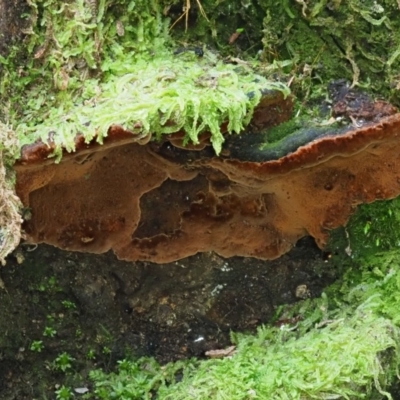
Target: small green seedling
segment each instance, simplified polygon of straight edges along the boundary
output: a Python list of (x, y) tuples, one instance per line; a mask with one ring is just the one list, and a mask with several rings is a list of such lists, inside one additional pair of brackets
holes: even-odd
[(63, 385), (59, 389), (55, 391), (56, 397), (57, 400), (68, 400), (73, 398), (74, 396), (70, 388), (67, 387)]
[(68, 300), (65, 300), (61, 302), (63, 306), (67, 309), (71, 309), (69, 310), (75, 309), (77, 308), (75, 303)]
[(89, 350), (87, 354), (87, 359), (92, 360), (94, 360), (96, 357), (95, 350), (93, 349), (89, 349)]
[(39, 340), (36, 340), (31, 343), (30, 350), (34, 352), (41, 352), (43, 349), (44, 348), (43, 341)]
[(54, 368), (63, 371), (61, 372), (65, 372), (68, 370), (72, 368), (72, 361), (73, 363), (74, 359), (72, 356), (65, 352), (62, 352), (53, 362)]
[(53, 337), (55, 336), (57, 332), (54, 328), (46, 326), (43, 332), (43, 336), (49, 337)]

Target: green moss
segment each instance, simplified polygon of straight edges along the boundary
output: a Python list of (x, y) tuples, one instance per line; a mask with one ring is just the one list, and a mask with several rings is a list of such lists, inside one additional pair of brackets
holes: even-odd
[[(241, 338), (238, 352), (232, 359), (204, 362), (194, 374), (188, 374), (180, 384), (160, 392), (163, 399), (199, 399), (220, 398), (239, 399), (250, 398), (293, 399), (350, 398), (361, 398), (372, 392), (373, 383), (382, 392), (381, 387), (387, 385), (377, 354), (395, 346), (395, 341), (389, 332), (394, 328), (389, 322), (382, 319), (370, 319), (360, 324), (359, 316), (345, 321), (339, 321), (322, 331), (314, 330), (299, 339), (290, 338), (283, 332), (273, 331), (269, 329), (261, 330), (256, 338)], [(374, 337), (366, 347), (365, 337), (371, 336), (374, 332)], [(343, 353), (347, 355), (340, 360), (339, 355)]]
[[(207, 19), (199, 11), (197, 0), (191, 0), (191, 9), (188, 26), (185, 30), (185, 20), (182, 18), (179, 23), (175, 25), (171, 32), (172, 37), (178, 41), (190, 41), (200, 43), (206, 43), (215, 48), (224, 55), (238, 55), (248, 57), (252, 57), (262, 50), (262, 35), (264, 12), (258, 0), (243, 0), (239, 1), (223, 0), (201, 0), (201, 3), (206, 13)], [(171, 8), (169, 14), (173, 22), (177, 20), (182, 11), (182, 1), (175, 6)], [(238, 33), (238, 29), (240, 33), (234, 41), (230, 43), (231, 38), (233, 34)]]
[[(383, 253), (376, 253), (371, 257), (356, 262), (344, 254), (333, 261), (347, 265), (343, 279), (333, 285), (318, 299), (310, 299), (282, 309), (278, 318), (302, 317), (293, 325), (284, 325), (280, 328), (268, 326), (260, 327), (257, 335), (232, 334), (232, 340), (237, 346), (236, 353), (229, 358), (172, 363), (162, 367), (152, 360), (124, 361), (118, 373), (107, 374), (96, 370), (90, 374), (96, 385), (95, 394), (102, 399), (150, 399), (156, 392), (159, 399), (249, 399), (254, 398), (277, 399), (393, 399), (387, 388), (395, 381), (400, 361), (398, 345), (400, 329), (400, 315), (398, 311), (400, 304), (400, 251)], [(176, 371), (183, 375), (182, 381), (176, 382)]]
[(268, 130), (265, 134), (265, 138), (264, 140), (266, 145), (271, 144), (277, 142), (299, 130), (300, 129), (304, 128), (304, 122), (306, 121), (296, 118), (295, 118), (281, 124)]
[[(262, 73), (294, 76), (293, 87), (296, 93), (305, 97), (306, 102), (321, 97), (321, 85), (325, 86), (331, 80), (345, 77), (384, 95), (392, 94), (396, 101), (398, 80), (397, 72), (400, 61), (400, 39), (396, 4), (384, 0), (380, 6), (374, 1), (327, 2), (318, 0), (307, 2), (262, 2), (251, 0), (237, 2), (204, 0), (200, 2), (191, 0), (186, 28), (185, 1), (131, 1), (115, 0), (69, 1), (60, 3), (56, 0), (32, 1), (31, 30), (26, 43), (27, 51), (23, 63), (16, 63), (20, 56), (14, 50), (8, 60), (1, 60), (6, 67), (1, 82), (0, 92), (10, 98), (0, 112), (3, 120), (13, 125), (23, 143), (39, 138), (46, 139), (49, 132), (56, 132), (56, 143), (63, 143), (72, 151), (72, 132), (83, 132), (88, 141), (98, 130), (102, 136), (107, 130), (107, 124), (123, 122), (127, 126), (140, 121), (157, 135), (191, 127), (186, 139), (196, 142), (198, 131), (211, 130), (216, 150), (220, 148), (222, 137), (215, 125), (229, 114), (231, 118), (240, 109), (239, 117), (244, 117), (241, 124), (231, 120), (232, 131), (247, 123), (256, 100), (238, 104), (228, 94), (225, 104), (209, 115), (217, 118), (208, 121), (202, 104), (191, 113), (192, 104), (179, 116), (173, 111), (178, 121), (174, 121), (174, 129), (165, 126), (165, 118), (162, 108), (160, 122), (153, 119), (157, 111), (147, 113), (143, 120), (137, 115), (132, 115), (128, 122), (126, 115), (130, 110), (116, 94), (115, 88), (120, 88), (126, 74), (137, 74), (144, 62), (173, 63), (172, 48), (189, 41), (201, 47), (206, 43), (215, 46), (224, 54), (251, 56)], [(106, 96), (117, 101), (124, 116), (119, 122), (115, 112), (112, 118), (105, 118)], [(189, 71), (198, 64), (208, 73), (215, 65), (190, 61), (185, 68), (188, 76), (195, 76), (198, 71)], [(183, 76), (182, 64), (175, 69), (179, 75), (175, 81), (177, 88)], [(239, 29), (241, 33), (234, 43), (229, 44), (230, 36)], [(155, 93), (156, 99), (171, 105), (171, 96), (165, 98)], [(188, 101), (184, 95), (179, 100), (175, 94), (179, 108)], [(221, 94), (218, 99), (224, 102), (221, 87), (211, 89)], [(236, 97), (243, 98), (244, 92), (237, 87)], [(204, 92), (212, 86), (209, 81), (205, 86)], [(259, 50), (263, 50), (260, 59), (256, 61)], [(233, 68), (227, 68), (231, 77)], [(82, 106), (88, 109), (77, 112)], [(233, 105), (227, 110), (228, 101)], [(127, 100), (138, 100), (133, 96)]]
[(286, 1), (282, 3), (272, 1), (262, 2), (266, 15), (264, 22), (264, 44), (263, 59), (269, 62), (290, 59), (294, 61), (297, 83), (293, 86), (298, 93), (312, 95), (313, 88), (321, 83), (325, 85), (331, 80), (345, 78), (386, 97), (391, 96), (393, 101), (399, 104), (398, 94), (400, 57), (400, 22), (398, 18), (398, 4), (390, 0), (377, 1), (370, 0), (366, 1), (356, 0), (327, 2), (323, 0), (299, 1)]
[[(150, 133), (159, 138), (163, 134), (173, 133), (183, 129), (187, 135), (185, 141), (198, 142), (198, 134), (204, 131), (210, 131), (212, 135), (211, 140), (216, 151), (220, 151), (223, 139), (220, 128), (224, 121), (228, 121), (228, 131), (239, 133), (250, 120), (253, 110), (261, 97), (261, 89), (274, 89), (289, 92), (284, 86), (254, 75), (251, 71), (241, 70), (232, 65), (223, 64), (212, 53), (206, 52), (204, 57), (200, 58), (191, 52), (177, 55), (165, 52), (156, 56), (137, 59), (131, 64), (126, 58), (117, 62), (108, 61), (102, 65), (110, 74), (107, 80), (86, 79), (79, 97), (68, 91), (59, 94), (59, 107), (50, 106), (43, 121), (43, 104), (38, 113), (33, 112), (20, 120), (16, 130), (22, 143), (40, 138), (45, 142), (50, 132), (54, 132), (54, 143), (65, 146), (69, 152), (74, 149), (74, 138), (77, 132), (82, 133), (88, 141), (96, 134), (100, 142), (106, 134), (109, 127), (114, 124), (119, 124), (131, 131), (138, 122), (141, 126), (140, 131), (144, 136)], [(46, 102), (44, 93), (41, 101)]]
[(386, 251), (400, 248), (400, 198), (396, 198), (392, 200), (380, 201), (369, 204), (360, 205), (347, 224), (346, 228), (341, 228), (332, 232), (331, 237), (331, 247), (346, 248), (348, 253), (355, 258), (364, 258), (374, 254), (378, 251)]
[(31, 39), (27, 46), (30, 56), (28, 65), (16, 67), (10, 60), (18, 58), (13, 54), (5, 63), (9, 67), (2, 82), (2, 93), (8, 92), (11, 98), (10, 104), (2, 110), (3, 118), (11, 122), (22, 145), (40, 139), (47, 142), (50, 133), (58, 148), (63, 146), (69, 151), (74, 151), (74, 138), (77, 133), (82, 133), (88, 142), (96, 135), (100, 143), (111, 125), (119, 124), (132, 131), (134, 125), (141, 125), (143, 135), (152, 134), (158, 138), (162, 135), (184, 130), (186, 134), (184, 141), (197, 143), (199, 133), (209, 130), (214, 148), (218, 154), (224, 139), (219, 128), (223, 122), (228, 121), (228, 131), (239, 133), (250, 120), (253, 110), (261, 97), (261, 89), (271, 89), (283, 91), (286, 96), (290, 91), (281, 84), (276, 84), (254, 74), (249, 67), (226, 64), (215, 54), (205, 49), (204, 58), (186, 50), (177, 54), (168, 49), (173, 43), (168, 33), (168, 18), (163, 17), (161, 5), (155, 1), (123, 2), (102, 0), (90, 2), (79, 1), (60, 3), (55, 0), (45, 2), (37, 1), (33, 3)]
[[(94, 114), (102, 108), (96, 101), (99, 94), (104, 98), (115, 81), (124, 74), (137, 73), (136, 64), (153, 57), (160, 62), (171, 60), (171, 52), (164, 50), (190, 42), (202, 47), (204, 43), (216, 47), (224, 54), (251, 57), (262, 73), (294, 76), (292, 88), (308, 102), (321, 98), (322, 88), (332, 79), (347, 78), (362, 86), (398, 101), (397, 95), (400, 79), (397, 72), (400, 66), (400, 24), (397, 17), (398, 5), (388, 0), (382, 2), (354, 0), (347, 2), (314, 0), (306, 2), (287, 0), (283, 2), (249, 0), (233, 2), (225, 0), (216, 2), (209, 0), (191, 1), (186, 26), (185, 1), (169, 1), (79, 0), (60, 3), (56, 0), (34, 0), (31, 6), (32, 29), (26, 40), (27, 53), (23, 63), (16, 62), (22, 57), (14, 50), (8, 60), (1, 60), (6, 68), (2, 78), (0, 92), (11, 100), (3, 104), (0, 117), (13, 125), (24, 142), (40, 137), (44, 138), (47, 125), (57, 134), (66, 121), (68, 126), (60, 133), (59, 142), (65, 142), (70, 150), (72, 142), (68, 131), (84, 131), (87, 138), (97, 129), (105, 132), (106, 126), (96, 126), (94, 117), (89, 129), (87, 114), (78, 115), (77, 109), (83, 104), (96, 103)], [(199, 121), (199, 127), (212, 130), (216, 150), (220, 147), (221, 135), (210, 126), (216, 124), (217, 120), (209, 122)], [(192, 126), (192, 132), (187, 136), (187, 140), (196, 138), (198, 129), (193, 127), (198, 114), (189, 112), (186, 126)], [(238, 31), (242, 32), (233, 43), (229, 43), (231, 35)], [(248, 104), (245, 122), (251, 114), (252, 104)], [(37, 134), (31, 135), (34, 126), (38, 126)], [(114, 118), (103, 122), (118, 123)], [(159, 128), (155, 134), (161, 134), (164, 129)], [(175, 129), (184, 127), (178, 122)], [(149, 126), (151, 121), (140, 121)], [(231, 115), (238, 110), (232, 108)]]

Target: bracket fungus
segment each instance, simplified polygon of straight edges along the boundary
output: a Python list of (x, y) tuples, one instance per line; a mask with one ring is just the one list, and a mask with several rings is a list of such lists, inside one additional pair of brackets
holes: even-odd
[[(302, 236), (312, 235), (320, 248), (324, 247), (331, 229), (344, 225), (358, 204), (396, 197), (400, 194), (400, 158), (398, 146), (400, 130), (400, 115), (391, 109), (387, 116), (358, 128), (354, 127), (339, 130), (329, 127), (320, 130), (323, 134), (317, 135), (283, 155), (272, 160), (259, 145), (250, 156), (247, 145), (263, 135), (254, 132), (254, 126), (272, 126), (288, 118), (292, 107), (291, 99), (284, 100), (278, 96), (279, 102), (269, 103), (255, 111), (252, 132), (229, 136), (220, 156), (216, 157), (210, 146), (186, 149), (175, 145), (180, 134), (167, 137), (161, 142), (148, 142), (149, 138), (128, 132), (117, 126), (111, 127), (103, 145), (93, 143), (85, 144), (78, 139), (76, 153), (64, 155), (59, 165), (47, 158), (49, 150), (43, 143), (26, 146), (17, 165), (17, 193), (25, 206), (32, 210), (31, 218), (24, 224), (27, 241), (34, 243), (48, 243), (67, 250), (101, 253), (112, 249), (120, 259), (167, 263), (199, 252), (213, 251), (225, 257), (237, 255), (273, 260), (288, 251)], [(283, 112), (280, 120), (265, 118), (278, 103)]]

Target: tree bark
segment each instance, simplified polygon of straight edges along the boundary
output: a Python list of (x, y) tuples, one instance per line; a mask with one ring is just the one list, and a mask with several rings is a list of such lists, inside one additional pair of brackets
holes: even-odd
[(29, 18), (25, 17), (29, 15), (30, 10), (26, 1), (22, 0), (0, 0), (0, 56), (6, 57), (10, 52), (13, 45), (20, 46), (20, 43), (29, 25)]

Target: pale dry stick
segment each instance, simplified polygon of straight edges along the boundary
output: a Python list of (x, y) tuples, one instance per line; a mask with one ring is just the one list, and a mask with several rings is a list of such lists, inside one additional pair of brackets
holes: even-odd
[[(184, 17), (185, 17), (185, 31), (186, 33), (188, 29), (188, 25), (189, 11), (191, 7), (191, 0), (186, 0), (186, 5), (183, 9), (183, 13), (178, 17), (172, 25), (171, 24), (170, 30), (172, 30), (175, 25)], [(201, 0), (196, 0), (200, 10), (200, 12), (205, 19), (209, 22), (209, 20), (200, 1)]]

